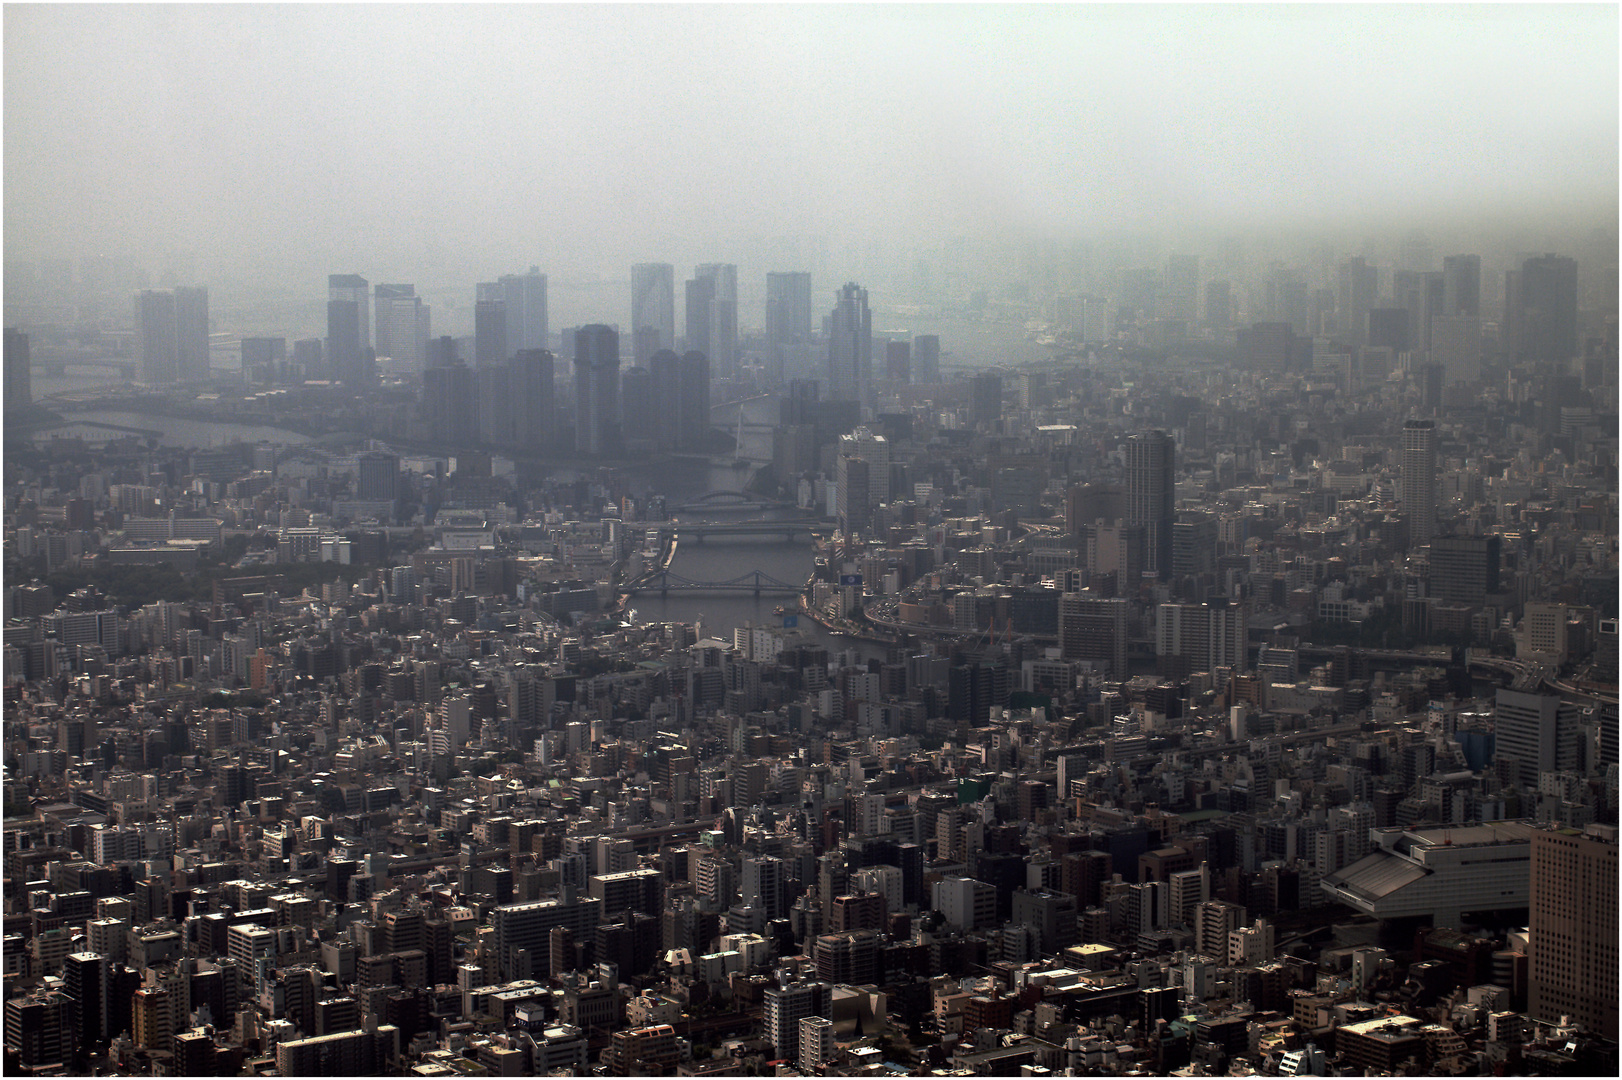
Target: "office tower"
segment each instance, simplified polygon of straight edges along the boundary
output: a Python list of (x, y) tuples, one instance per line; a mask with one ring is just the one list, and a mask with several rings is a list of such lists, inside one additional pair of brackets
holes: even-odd
[(510, 367), (504, 362), (491, 362), (475, 368), (473, 373), (477, 388), (477, 419), (478, 441), (488, 447), (508, 447), (512, 441), (512, 404), (509, 392)]
[(208, 291), (206, 287), (176, 287), (174, 291), (176, 327), (176, 353), (178, 376), (181, 381), (193, 381), (207, 379), (211, 372)]
[(837, 451), (840, 458), (857, 458), (867, 462), (870, 470), (868, 484), (868, 508), (889, 502), (892, 496), (890, 485), (890, 446), (887, 439), (865, 427), (858, 427), (848, 434), (839, 437)]
[(1168, 258), (1164, 281), (1165, 287), (1161, 313), (1172, 318), (1185, 320), (1192, 327), (1198, 318), (1199, 260), (1197, 256), (1181, 256), (1175, 255)]
[(910, 382), (910, 341), (887, 341), (885, 350), (886, 360), (885, 378), (892, 383), (905, 384)]
[(1411, 419), (1404, 422), (1402, 438), (1402, 458), (1400, 499), (1408, 522), (1410, 546), (1421, 546), (1429, 542), (1437, 530), (1437, 481), (1436, 477), (1437, 455), (1435, 423), (1430, 420)]
[(509, 370), (508, 391), (510, 396), (512, 449), (522, 452), (535, 453), (550, 449), (555, 439), (555, 358), (551, 352), (543, 349), (525, 349), (520, 351), (506, 364)]
[(1617, 959), (1618, 893), (1618, 840), (1615, 826), (1592, 824), (1579, 833), (1576, 829), (1555, 827), (1533, 831), (1530, 845), (1529, 1014), (1537, 1019), (1555, 1023), (1567, 1016), (1590, 1032), (1613, 1042), (1618, 1038)]
[(364, 500), (381, 500), (394, 501), (399, 498), (400, 460), (398, 456), (387, 452), (373, 451), (360, 454), (357, 458), (357, 498)]
[(286, 338), (253, 337), (244, 337), (241, 342), (241, 370), (248, 381), (265, 382), (280, 377), (286, 358)]
[(426, 347), (425, 358), (426, 363), (425, 370), (429, 368), (449, 366), (460, 361), (456, 339), (449, 336), (429, 339)]
[(1355, 348), (1366, 343), (1367, 318), (1378, 294), (1378, 270), (1361, 257), (1353, 257), (1342, 262), (1337, 269), (1335, 304), (1339, 337)]
[(709, 360), (696, 350), (679, 357), (671, 350), (660, 350), (650, 360), (651, 390), (655, 405), (654, 440), (659, 449), (687, 452), (703, 451), (709, 430)]
[(1494, 709), (1495, 753), (1500, 758), (1514, 757), (1519, 763), (1518, 782), (1524, 787), (1536, 787), (1541, 772), (1581, 770), (1583, 763), (1584, 716), (1579, 706), (1560, 700), (1556, 695), (1498, 689)]
[(831, 1015), (832, 987), (822, 982), (801, 983), (769, 988), (765, 991), (762, 1012), (764, 1035), (773, 1045), (777, 1058), (797, 1058), (799, 1050), (800, 1021), (808, 1017)]
[(1575, 260), (1550, 254), (1524, 261), (1519, 275), (1515, 323), (1519, 334), (1517, 354), (1526, 360), (1564, 365), (1579, 355), (1576, 328), (1577, 293), (1577, 265)]
[(423, 374), (423, 414), (429, 425), (430, 436), (436, 443), (457, 447), (470, 447), (478, 438), (476, 382), (473, 371), (460, 361), (429, 367)]
[[(474, 337), (475, 367), (483, 368), (489, 365), (503, 363), (511, 354), (508, 336), (508, 314), (505, 299), (481, 298), (475, 302), (475, 333)], [(480, 285), (480, 291), (486, 290), (487, 285)], [(498, 290), (502, 287), (498, 283), (493, 287)]]
[(77, 952), (64, 957), (62, 973), (64, 991), (76, 1002), (76, 1040), (83, 1048), (102, 1042), (112, 1034), (106, 1028), (109, 1011), (109, 997), (111, 977), (110, 965), (105, 957), (93, 952)]
[(831, 315), (828, 345), (829, 398), (833, 400), (862, 400), (871, 377), (871, 318), (866, 290), (853, 283), (847, 283), (836, 295), (836, 304)]
[(503, 359), (520, 350), (549, 348), (548, 339), (547, 276), (539, 272), (538, 267), (532, 265), (525, 275), (503, 275), (495, 284), (497, 289), (487, 298), (500, 300), (504, 304), (506, 353)]
[(788, 358), (791, 352), (810, 344), (812, 335), (812, 299), (811, 276), (808, 272), (773, 272), (767, 274), (765, 321), (768, 374), (779, 384), (787, 377)]
[(1429, 560), (1429, 596), (1442, 600), (1479, 606), (1485, 603), (1486, 597), (1499, 591), (1499, 576), (1502, 540), (1498, 535), (1480, 536), (1437, 536), (1432, 539)]
[(737, 267), (731, 264), (703, 264), (696, 267), (694, 279), (686, 282), (686, 344), (688, 350), (702, 352), (710, 359), (714, 378), (734, 378), (738, 373), (737, 302)]
[(639, 337), (634, 363), (646, 367), (654, 352), (675, 349), (674, 318), (674, 266), (664, 263), (633, 264), (631, 281), (632, 295), (632, 311), (631, 328), (634, 336), (650, 328), (656, 332), (651, 351), (643, 356)]
[(1474, 382), (1480, 375), (1482, 354), (1479, 316), (1434, 315), (1430, 325), (1430, 358), (1432, 363), (1441, 366), (1445, 383)]
[[(1130, 435), (1126, 443), (1125, 485), (1128, 523), (1144, 526), (1145, 533), (1144, 570), (1160, 576), (1162, 580), (1169, 579), (1172, 571), (1172, 527), (1175, 521), (1175, 443), (1171, 436), (1159, 430)], [(1137, 583), (1123, 583), (1126, 587), (1135, 588)]]
[(1089, 661), (1101, 667), (1107, 676), (1119, 679), (1126, 678), (1126, 618), (1129, 605), (1127, 599), (1103, 599), (1084, 593), (1068, 593), (1060, 596), (1058, 626), (1059, 645), (1064, 659)]
[(987, 373), (974, 376), (971, 380), (970, 389), (970, 421), (975, 424), (994, 424), (1001, 417), (1003, 389), (1001, 376)]
[(1281, 374), (1310, 368), (1312, 342), (1310, 336), (1297, 335), (1289, 322), (1266, 322), (1239, 329), (1236, 336), (1237, 352), (1243, 365), (1250, 371)]
[(4, 359), (3, 408), (8, 411), (19, 409), (31, 404), (31, 362), (28, 336), (15, 328), (6, 328), (4, 332)]
[(324, 352), (322, 338), (300, 339), (294, 342), (292, 361), (294, 369), (293, 379), (309, 379), (320, 378), (324, 367)]
[(1456, 255), (1443, 258), (1443, 298), (1442, 315), (1480, 318), (1481, 264), (1480, 255)]
[(363, 382), (370, 371), (366, 361), (371, 342), (368, 281), (359, 275), (329, 274), (328, 320), (327, 325), (326, 358), (329, 377), (355, 386)]
[(376, 352), (378, 356), (391, 358), (398, 366), (410, 371), (419, 371), (427, 367), (427, 346), (431, 331), (429, 309), (415, 293), (414, 284), (380, 284), (375, 285)]
[(1394, 354), (1408, 350), (1410, 346), (1410, 313), (1407, 307), (1377, 308), (1371, 310), (1369, 318), (1369, 330), (1367, 344), (1369, 348), (1390, 348)]
[(914, 381), (919, 383), (934, 384), (940, 381), (939, 365), (940, 353), (940, 343), (938, 335), (919, 335), (914, 338), (913, 359)]
[(1202, 604), (1168, 603), (1159, 605), (1156, 612), (1156, 654), (1161, 663), (1162, 673), (1174, 677), (1183, 677), (1190, 673), (1232, 667), (1242, 670), (1246, 667), (1246, 641), (1245, 610), (1243, 604), (1231, 604), (1223, 597)]
[(174, 293), (167, 291), (144, 290), (135, 297), (135, 319), (139, 334), (142, 381), (148, 384), (173, 383), (179, 376), (178, 345)]
[(1207, 283), (1205, 295), (1204, 320), (1206, 329), (1217, 332), (1222, 332), (1232, 328), (1233, 312), (1232, 292), (1230, 282), (1222, 280)]
[(659, 408), (653, 389), (651, 372), (645, 367), (633, 366), (622, 372), (620, 396), (623, 434), (627, 448), (652, 449), (656, 445)]
[(584, 455), (600, 456), (619, 452), (619, 334), (610, 327), (594, 323), (579, 329), (575, 335), (575, 444), (577, 452)]

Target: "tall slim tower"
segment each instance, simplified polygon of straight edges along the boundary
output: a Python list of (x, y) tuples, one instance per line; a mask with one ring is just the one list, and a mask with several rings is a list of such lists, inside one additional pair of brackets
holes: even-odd
[(1480, 317), (1481, 260), (1479, 255), (1455, 255), (1445, 257), (1443, 261), (1443, 314), (1450, 316)]
[(1368, 313), (1373, 308), (1378, 292), (1378, 268), (1368, 265), (1363, 257), (1352, 257), (1343, 262), (1338, 266), (1335, 302), (1339, 329), (1346, 342), (1356, 348), (1366, 343)]
[(173, 383), (179, 375), (178, 345), (174, 294), (169, 291), (145, 290), (135, 296), (135, 319), (139, 332), (142, 381), (149, 384)]
[(811, 275), (807, 272), (773, 272), (767, 274), (765, 320), (768, 369), (779, 382), (785, 378), (786, 358), (790, 349), (810, 343), (812, 330), (812, 302)]
[(1565, 1015), (1600, 1037), (1614, 1041), (1618, 1036), (1618, 971), (1616, 930), (1618, 917), (1618, 843), (1616, 826), (1592, 824), (1580, 832), (1572, 828), (1537, 829), (1532, 835), (1529, 910), (1529, 1015), (1552, 1023)]
[(386, 356), (410, 370), (420, 371), (427, 366), (427, 343), (431, 335), (431, 322), (428, 306), (416, 295), (414, 285), (378, 283), (375, 287), (376, 350), (379, 356)]
[(607, 325), (594, 324), (579, 328), (575, 337), (575, 401), (576, 449), (579, 454), (599, 456), (617, 452), (619, 445), (619, 391), (620, 377), (619, 334)]
[(539, 272), (538, 267), (531, 266), (525, 275), (503, 275), (496, 284), (499, 295), (492, 295), (491, 299), (500, 299), (505, 305), (506, 341), (509, 354), (522, 350), (548, 348), (547, 276)]
[(364, 374), (364, 359), (372, 344), (369, 314), (369, 282), (359, 275), (329, 274), (327, 361), (331, 377), (353, 384), (358, 383)]
[(701, 264), (695, 268), (695, 278), (687, 283), (687, 348), (705, 353), (710, 358), (712, 375), (722, 379), (736, 377), (738, 370), (737, 269), (735, 264)]
[(509, 329), (507, 303), (502, 299), (480, 299), (475, 302), (475, 366), (480, 368), (501, 363), (508, 359), (512, 352), (508, 336)]
[(183, 381), (204, 380), (210, 375), (210, 343), (207, 287), (175, 287), (176, 349), (179, 378)]
[(867, 290), (853, 283), (846, 283), (837, 294), (835, 306), (831, 314), (828, 347), (829, 400), (862, 400), (871, 379), (871, 315), (868, 305)]
[(1519, 310), (1515, 321), (1520, 333), (1520, 351), (1526, 360), (1565, 364), (1578, 356), (1576, 324), (1577, 296), (1577, 265), (1575, 260), (1549, 254), (1524, 261), (1518, 280)]
[(940, 343), (938, 335), (919, 335), (914, 338), (913, 347), (913, 370), (915, 382), (932, 384), (940, 382), (939, 369)]
[(31, 404), (31, 367), (29, 337), (15, 328), (4, 328), (4, 382), (3, 405), (5, 410), (15, 410)]
[[(674, 267), (667, 263), (643, 263), (632, 266), (632, 315), (631, 326), (633, 337), (651, 327), (657, 334), (653, 351), (675, 349), (674, 316)], [(637, 355), (634, 362), (639, 365), (646, 365), (651, 358), (652, 352), (647, 356)]]
[(1437, 518), (1436, 435), (1434, 420), (1411, 419), (1404, 422), (1402, 438), (1401, 501), (1408, 520), (1410, 546), (1425, 545), (1435, 535)]
[(1165, 580), (1171, 576), (1173, 526), (1175, 522), (1175, 440), (1162, 430), (1137, 433), (1126, 440), (1125, 481), (1128, 523), (1143, 526), (1145, 539), (1144, 568)]

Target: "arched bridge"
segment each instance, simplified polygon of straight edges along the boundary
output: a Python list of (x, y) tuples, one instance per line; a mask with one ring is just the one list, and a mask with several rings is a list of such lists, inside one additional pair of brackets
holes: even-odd
[(753, 592), (756, 596), (766, 592), (779, 593), (799, 593), (802, 585), (782, 581), (760, 571), (755, 570), (726, 581), (698, 581), (664, 570), (651, 573), (627, 588), (628, 593), (658, 591), (662, 595), (672, 591), (681, 592)]

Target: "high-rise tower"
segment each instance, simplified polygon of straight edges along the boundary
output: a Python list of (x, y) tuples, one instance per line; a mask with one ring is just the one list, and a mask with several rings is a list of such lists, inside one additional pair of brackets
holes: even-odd
[(19, 409), (31, 403), (31, 366), (29, 337), (15, 328), (5, 328), (4, 333), (4, 388), (3, 405), (6, 410)]
[(501, 300), (505, 306), (506, 342), (509, 354), (522, 350), (548, 349), (547, 277), (532, 265), (525, 275), (503, 275), (496, 284), (500, 295), (491, 297)]
[(871, 376), (872, 332), (867, 290), (853, 283), (846, 283), (838, 293), (830, 321), (828, 349), (829, 400), (861, 400), (867, 389)]
[(701, 264), (695, 268), (695, 276), (686, 287), (686, 343), (688, 349), (702, 352), (710, 359), (713, 378), (735, 378), (738, 368), (737, 267), (732, 264)]
[(650, 328), (655, 331), (656, 337), (652, 338), (653, 349), (648, 356), (637, 354), (634, 359), (637, 365), (646, 365), (654, 352), (661, 350), (673, 350), (675, 346), (674, 319), (674, 267), (667, 263), (645, 263), (632, 266), (632, 313), (631, 328), (634, 336)]
[(1172, 568), (1172, 539), (1175, 520), (1175, 440), (1164, 431), (1155, 430), (1132, 435), (1126, 441), (1125, 482), (1128, 524), (1143, 525), (1145, 538), (1144, 569), (1159, 575), (1163, 580), (1169, 578)]
[(179, 376), (178, 346), (174, 294), (169, 291), (145, 290), (135, 296), (135, 319), (139, 334), (142, 381), (149, 384), (173, 383)]
[(812, 302), (811, 275), (807, 272), (774, 272), (767, 274), (767, 284), (765, 318), (768, 370), (778, 381), (786, 377), (787, 358), (791, 349), (809, 344), (812, 330)]
[(620, 377), (619, 334), (607, 325), (594, 324), (579, 328), (575, 337), (575, 401), (576, 449), (579, 454), (599, 456), (617, 452), (619, 445), (619, 389)]
[(1617, 961), (1618, 879), (1618, 844), (1616, 826), (1592, 824), (1579, 833), (1575, 828), (1538, 829), (1532, 833), (1529, 908), (1529, 998), (1527, 1012), (1536, 1019), (1555, 1022), (1565, 1015), (1602, 1038), (1614, 1041), (1618, 1036)]
[(409, 370), (419, 371), (427, 366), (427, 343), (431, 334), (429, 309), (416, 294), (414, 284), (379, 284), (375, 286), (376, 349), (378, 356), (386, 356)]
[(328, 318), (326, 354), (330, 376), (352, 385), (359, 383), (367, 372), (365, 363), (371, 342), (368, 281), (359, 275), (329, 274)]
[(1410, 547), (1424, 545), (1435, 535), (1437, 526), (1436, 434), (1434, 421), (1411, 418), (1404, 422), (1402, 437), (1401, 502), (1408, 521)]
[(208, 292), (207, 287), (175, 287), (176, 348), (178, 376), (183, 382), (207, 379), (211, 371)]
[(1564, 364), (1578, 356), (1576, 322), (1577, 300), (1577, 265), (1575, 260), (1549, 254), (1524, 261), (1518, 280), (1518, 311), (1514, 320), (1519, 333), (1519, 352), (1526, 360)]

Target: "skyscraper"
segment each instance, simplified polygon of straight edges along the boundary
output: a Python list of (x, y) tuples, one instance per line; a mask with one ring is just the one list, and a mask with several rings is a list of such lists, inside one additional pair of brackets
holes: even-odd
[(1578, 705), (1560, 700), (1556, 695), (1498, 689), (1494, 705), (1495, 754), (1500, 758), (1513, 758), (1519, 763), (1518, 782), (1525, 787), (1536, 787), (1543, 772), (1581, 769), (1584, 715)]
[(522, 349), (507, 363), (510, 371), (508, 390), (511, 400), (513, 449), (523, 452), (536, 453), (551, 448), (555, 438), (555, 357), (550, 351), (539, 349)]
[(854, 283), (846, 283), (838, 293), (830, 321), (828, 348), (829, 396), (833, 400), (859, 400), (864, 396), (871, 378), (871, 315), (868, 305), (867, 291)]
[(18, 409), (31, 404), (31, 366), (29, 337), (15, 328), (5, 328), (4, 333), (4, 409), (8, 411)]
[(173, 383), (179, 376), (178, 348), (174, 293), (167, 291), (144, 290), (135, 297), (135, 319), (139, 334), (142, 381), (149, 384)]
[[(1143, 525), (1145, 538), (1144, 568), (1166, 580), (1172, 573), (1172, 537), (1175, 518), (1175, 440), (1164, 431), (1155, 430), (1130, 436), (1126, 442), (1125, 481), (1128, 524)], [(1135, 588), (1136, 583), (1121, 583), (1126, 588)]]
[(939, 369), (940, 343), (938, 335), (919, 335), (914, 338), (913, 347), (913, 369), (914, 381), (919, 383), (934, 384), (940, 381)]
[(1443, 258), (1443, 314), (1450, 316), (1480, 317), (1481, 272), (1480, 255), (1456, 255)]
[[(508, 316), (506, 300), (479, 298), (475, 305), (475, 366), (481, 368), (505, 362), (511, 354), (508, 333)], [(501, 286), (497, 283), (495, 287), (499, 290)]]
[(976, 424), (994, 424), (1001, 414), (1003, 385), (1001, 376), (993, 373), (982, 373), (971, 378), (970, 401), (970, 420)]
[(181, 381), (193, 381), (207, 379), (211, 371), (208, 294), (207, 287), (178, 287), (174, 288), (175, 304), (177, 372)]
[(508, 355), (524, 349), (548, 349), (547, 277), (539, 272), (538, 267), (532, 265), (525, 275), (505, 275), (498, 279), (499, 296), (491, 297), (502, 300), (504, 306)]
[(687, 283), (686, 340), (688, 349), (702, 352), (710, 359), (712, 377), (725, 379), (735, 377), (738, 371), (737, 269), (734, 264), (701, 264), (695, 268), (695, 278)]
[(607, 325), (594, 324), (579, 328), (575, 337), (575, 398), (576, 452), (585, 455), (600, 456), (617, 452), (619, 445), (619, 334)]
[(703, 450), (709, 429), (709, 360), (701, 353), (694, 350), (680, 356), (670, 350), (659, 350), (649, 361), (652, 395), (655, 406), (654, 439), (658, 449), (688, 452)]
[(1354, 348), (1366, 343), (1368, 313), (1373, 307), (1378, 291), (1378, 268), (1368, 265), (1363, 257), (1353, 257), (1342, 262), (1338, 268), (1336, 285), (1335, 308), (1340, 336)]
[(357, 386), (369, 372), (365, 363), (370, 344), (368, 281), (359, 275), (329, 275), (329, 288), (326, 357), (330, 377)]
[(1404, 422), (1402, 437), (1401, 500), (1408, 523), (1410, 547), (1424, 545), (1435, 535), (1437, 518), (1436, 443), (1435, 423), (1430, 420), (1411, 419)]
[(1564, 364), (1578, 356), (1576, 324), (1577, 298), (1577, 263), (1572, 259), (1548, 254), (1524, 261), (1518, 280), (1519, 308), (1515, 322), (1519, 329), (1519, 352), (1526, 360)]
[(645, 263), (632, 266), (632, 313), (631, 328), (634, 336), (647, 328), (655, 329), (657, 335), (652, 352), (645, 356), (637, 352), (633, 361), (639, 365), (646, 365), (654, 352), (661, 350), (673, 350), (675, 346), (674, 321), (674, 266), (666, 263)]
[(423, 374), (423, 411), (433, 440), (441, 444), (457, 447), (471, 446), (478, 438), (476, 385), (472, 370), (458, 360), (431, 366)]
[(1581, 832), (1572, 828), (1535, 829), (1530, 848), (1531, 876), (1529, 899), (1529, 1015), (1552, 1023), (1567, 1015), (1585, 1029), (1613, 1042), (1618, 1037), (1617, 960), (1618, 878), (1618, 844), (1616, 826), (1591, 824)]
[(431, 335), (430, 310), (415, 293), (414, 284), (379, 284), (375, 288), (376, 351), (379, 356), (389, 357), (407, 370), (419, 371), (427, 366), (427, 343)]
[(807, 272), (775, 272), (767, 274), (765, 321), (768, 372), (779, 382), (786, 377), (787, 360), (790, 350), (810, 343), (812, 331), (812, 300), (811, 275)]

